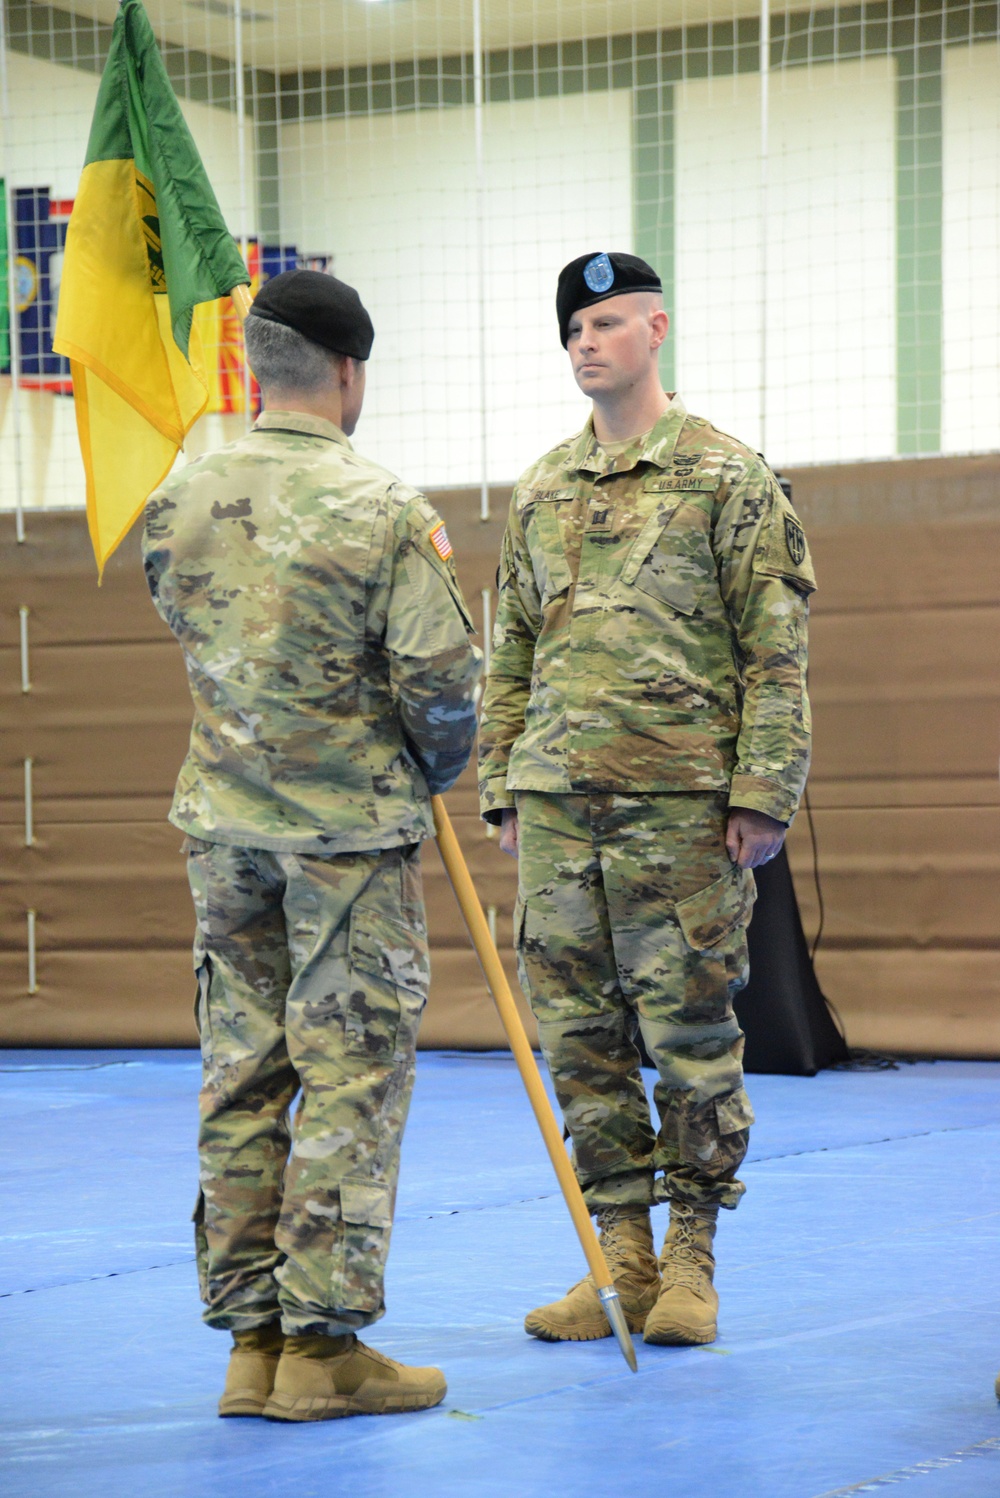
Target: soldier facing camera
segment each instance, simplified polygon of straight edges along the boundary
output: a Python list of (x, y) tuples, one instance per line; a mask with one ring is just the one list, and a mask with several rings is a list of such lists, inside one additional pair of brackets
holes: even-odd
[[(500, 847), (519, 858), (519, 892), (515, 936), (519, 968), (573, 1146), (575, 1165), (631, 1329), (655, 1344), (710, 1343), (718, 1333), (713, 1244), (719, 1207), (735, 1208), (745, 1188), (737, 1177), (754, 1116), (742, 1082), (743, 1039), (731, 1002), (748, 978), (746, 932), (755, 893), (752, 869), (778, 853), (807, 778), (810, 734), (805, 672), (808, 597), (816, 585), (799, 519), (761, 458), (662, 391), (657, 354), (669, 330), (658, 275), (629, 253), (590, 253), (571, 262), (560, 274), (556, 302), (561, 341), (593, 413), (582, 431), (531, 465), (515, 487), (501, 554), (498, 610), (480, 734), (480, 791), (483, 816), (502, 827)], [(611, 1335), (590, 1276), (559, 1300), (529, 1313), (525, 1330), (544, 1340), (586, 1340)], [(657, 1124), (651, 1123), (634, 1035), (636, 1024), (657, 1070)], [(651, 1238), (650, 1205), (670, 1203), (670, 1226), (658, 1258)]]

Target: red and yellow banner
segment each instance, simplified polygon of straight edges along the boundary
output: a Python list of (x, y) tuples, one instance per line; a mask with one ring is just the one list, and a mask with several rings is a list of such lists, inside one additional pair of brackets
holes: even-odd
[[(255, 415), (260, 411), (260, 392), (256, 381), (246, 368), (245, 351), (242, 323), (230, 296), (200, 305), (195, 309), (193, 330), (200, 347), (201, 365), (208, 387), (208, 397), (205, 414), (231, 414), (245, 412), (249, 395), (250, 411)], [(261, 283), (260, 252), (257, 242), (250, 242), (247, 252), (247, 264), (251, 279), (250, 294), (255, 297)]]

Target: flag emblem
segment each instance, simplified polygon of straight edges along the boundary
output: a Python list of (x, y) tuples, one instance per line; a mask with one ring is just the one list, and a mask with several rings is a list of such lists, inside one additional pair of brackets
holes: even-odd
[(437, 527), (430, 532), (430, 542), (441, 559), (447, 561), (453, 554), (453, 550), (443, 523), (439, 523)]

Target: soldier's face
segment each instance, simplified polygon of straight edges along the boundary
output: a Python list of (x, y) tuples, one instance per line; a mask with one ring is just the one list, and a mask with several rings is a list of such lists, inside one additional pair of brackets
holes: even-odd
[(649, 379), (651, 369), (655, 369), (657, 352), (667, 332), (667, 317), (654, 296), (642, 293), (627, 293), (583, 309), (573, 315), (568, 326), (568, 350), (575, 379), (580, 389), (592, 398), (622, 395)]

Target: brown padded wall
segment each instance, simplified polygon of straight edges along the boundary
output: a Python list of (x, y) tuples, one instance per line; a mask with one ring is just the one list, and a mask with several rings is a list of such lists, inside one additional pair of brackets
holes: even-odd
[[(1000, 552), (1000, 457), (903, 461), (793, 471), (793, 499), (811, 538), (819, 583), (811, 620), (810, 687), (814, 716), (814, 756), (810, 784), (826, 920), (816, 968), (853, 1045), (923, 1054), (999, 1056), (1000, 1033), (997, 949), (1000, 932), (1000, 809), (996, 761), (1000, 691), (1000, 609), (996, 560)], [(800, 812), (790, 836), (790, 856), (807, 933), (816, 931), (818, 912), (807, 817)]]
[[(930, 1054), (1000, 1055), (1000, 1006), (996, 989), (998, 823), (1000, 816), (995, 767), (1000, 629), (995, 562), (1000, 544), (1000, 458), (855, 465), (793, 472), (794, 501), (810, 531), (820, 584), (813, 611), (810, 678), (815, 720), (815, 755), (810, 787), (827, 919), (817, 969), (855, 1044)], [(178, 832), (165, 821), (172, 785), (188, 739), (190, 705), (180, 653), (148, 602), (134, 533), (111, 562), (99, 591), (82, 513), (28, 514), (26, 545), (15, 545), (11, 516), (0, 516), (0, 1036), (7, 1044), (193, 1044), (190, 907)], [(424, 872), (433, 954), (432, 992), (420, 1042), (426, 1046), (485, 1047), (504, 1041), (435, 848), (426, 846)], [(447, 801), (484, 904), (494, 907), (499, 943), (517, 993), (509, 942), (517, 872), (479, 821), (473, 772), (467, 771)], [(478, 521), (478, 490), (433, 496), (448, 525), (465, 594), (477, 623), (482, 620), (482, 589), (493, 585), (507, 496), (493, 494), (494, 520)], [(789, 848), (807, 932), (815, 931), (817, 912), (807, 819), (799, 815)], [(24, 847), (23, 760), (33, 758), (35, 846)], [(38, 993), (27, 994), (26, 910), (37, 911)], [(28, 606), (32, 690), (21, 693), (18, 608)]]
[[(133, 532), (112, 560), (99, 590), (83, 515), (75, 511), (27, 515), (27, 544), (15, 545), (10, 515), (0, 520), (0, 1043), (60, 1045), (181, 1045), (194, 1043), (191, 958), (192, 916), (178, 833), (166, 820), (174, 780), (185, 752), (192, 713), (180, 651), (150, 604), (139, 561), (138, 532)], [(420, 1037), (423, 1046), (494, 1047), (505, 1041), (435, 847), (427, 845), (423, 861), (433, 957), (432, 990)], [(502, 857), (478, 816), (474, 771), (468, 770), (448, 797), (449, 809), (485, 906), (494, 906), (501, 950), (530, 1035), (535, 1038), (534, 1023), (519, 993), (509, 939), (515, 890), (512, 863)], [(503, 522), (466, 522), (464, 497), (442, 503), (461, 562), (462, 583), (477, 619), (482, 617), (481, 589), (493, 582)], [(27, 606), (31, 692), (21, 691), (19, 610)], [(37, 993), (28, 994), (27, 910), (36, 911)], [(25, 847), (24, 758), (32, 758), (34, 844)]]

